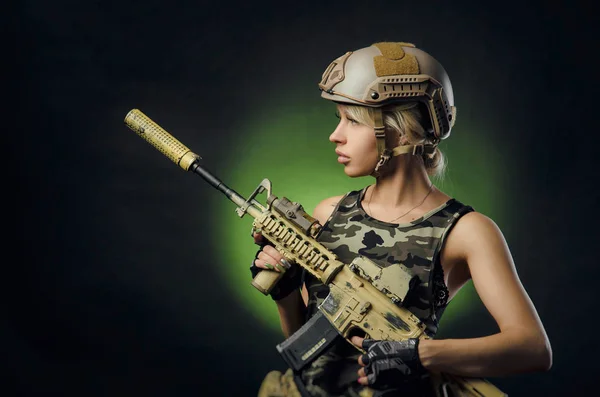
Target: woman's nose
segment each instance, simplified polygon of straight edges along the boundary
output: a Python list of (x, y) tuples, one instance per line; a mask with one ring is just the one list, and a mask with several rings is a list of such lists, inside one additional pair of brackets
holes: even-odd
[(337, 126), (335, 130), (330, 134), (329, 139), (331, 142), (338, 143), (344, 143), (345, 141), (345, 137), (342, 130), (341, 123), (341, 121)]

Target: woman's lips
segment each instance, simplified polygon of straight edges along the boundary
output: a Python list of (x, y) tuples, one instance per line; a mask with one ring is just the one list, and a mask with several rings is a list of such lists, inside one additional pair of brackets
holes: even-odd
[(346, 163), (350, 161), (350, 158), (342, 152), (338, 151), (336, 151), (336, 153), (338, 156), (338, 162), (341, 163)]

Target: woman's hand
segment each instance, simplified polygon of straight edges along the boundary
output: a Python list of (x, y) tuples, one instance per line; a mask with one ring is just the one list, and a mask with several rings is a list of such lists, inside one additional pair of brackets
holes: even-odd
[(410, 381), (420, 380), (427, 372), (421, 364), (418, 353), (418, 347), (419, 339), (413, 338), (402, 341), (386, 341), (366, 339), (354, 335), (350, 341), (367, 352), (358, 358), (358, 362), (361, 367), (358, 372), (358, 383), (371, 386), (375, 388), (387, 388), (400, 386)]
[(261, 245), (262, 249), (258, 253), (254, 262), (255, 266), (262, 269), (274, 270), (278, 272), (285, 272), (291, 268), (291, 264), (283, 256), (280, 252), (271, 245), (266, 244), (266, 239), (259, 233), (254, 232), (253, 235), (254, 241), (257, 245)]
[(269, 294), (273, 300), (278, 301), (286, 297), (295, 290), (299, 290), (302, 283), (302, 272), (300, 267), (295, 264), (291, 263), (269, 242), (257, 231), (253, 231), (252, 234), (255, 243), (261, 247), (257, 253), (250, 269), (253, 279), (260, 271), (267, 270), (272, 270), (283, 274), (280, 279), (271, 290)]

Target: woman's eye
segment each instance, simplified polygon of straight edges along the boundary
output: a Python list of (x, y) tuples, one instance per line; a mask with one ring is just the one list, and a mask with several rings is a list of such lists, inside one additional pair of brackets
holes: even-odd
[(357, 124), (359, 123), (355, 120), (350, 118), (347, 118), (350, 123), (353, 124)]
[(339, 113), (337, 112), (335, 112), (335, 117), (339, 119), (341, 118)]

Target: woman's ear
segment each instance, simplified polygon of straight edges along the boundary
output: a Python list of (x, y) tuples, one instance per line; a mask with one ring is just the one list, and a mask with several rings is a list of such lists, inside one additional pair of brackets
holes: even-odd
[(409, 143), (409, 142), (406, 136), (407, 135), (401, 135), (398, 140), (399, 141), (399, 145), (403, 145), (402, 146), (410, 144)]

